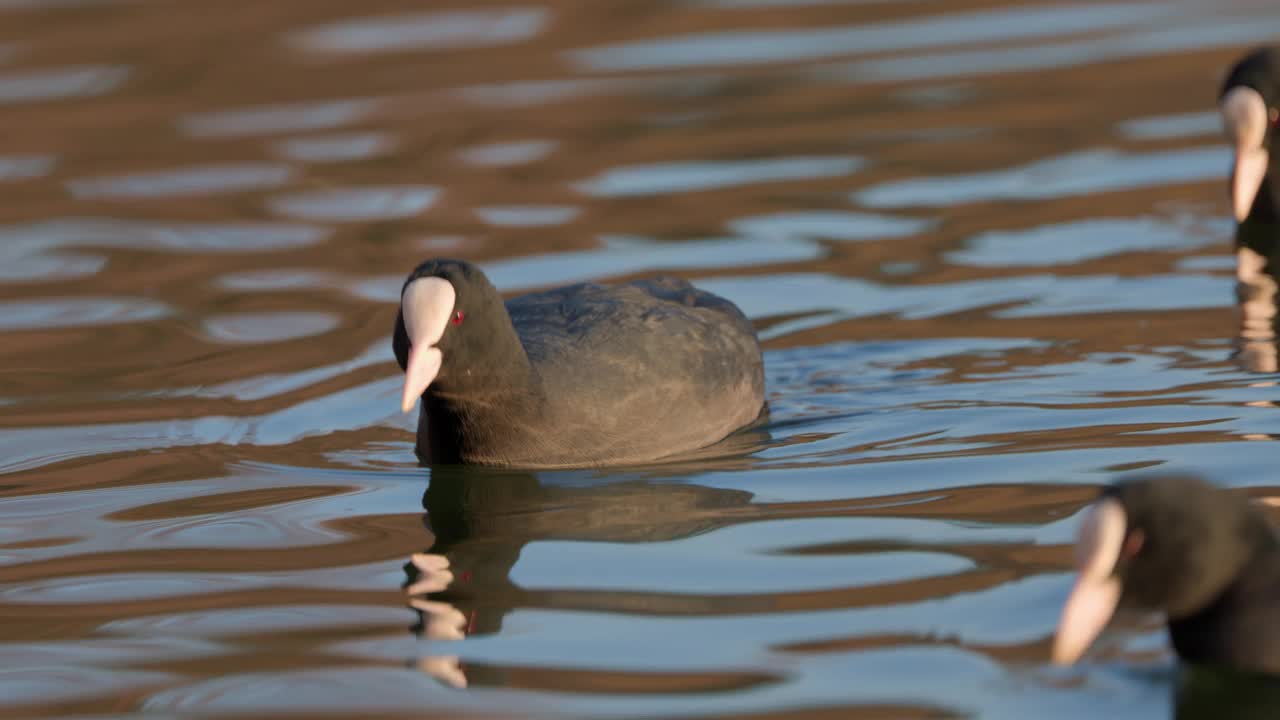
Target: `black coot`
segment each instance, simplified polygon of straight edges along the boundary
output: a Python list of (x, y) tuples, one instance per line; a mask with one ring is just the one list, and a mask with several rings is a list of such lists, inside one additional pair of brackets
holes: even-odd
[(1081, 527), (1076, 556), (1080, 576), (1065, 605), (1053, 648), (1055, 662), (1073, 663), (1101, 631), (1118, 605), (1161, 612), (1166, 616), (1172, 646), (1183, 661), (1262, 673), (1280, 673), (1280, 548), (1273, 528), (1258, 506), (1242, 494), (1221, 489), (1194, 477), (1166, 476), (1121, 481), (1105, 489), (1100, 499), (1089, 510)]
[(759, 418), (764, 408), (763, 358), (750, 320), (733, 304), (677, 278), (661, 277), (613, 286), (579, 284), (513, 298), (505, 302), (480, 269), (463, 261), (437, 259), (419, 265), (405, 282), (393, 342), (396, 358), (406, 373), (403, 407), (407, 413), (419, 397), (424, 401), (417, 432), (417, 453), (424, 462), (547, 468), (641, 463), (705, 447)]
[(1275, 225), (1280, 204), (1280, 186), (1270, 178), (1274, 166), (1269, 157), (1277, 122), (1280, 118), (1280, 48), (1264, 47), (1252, 51), (1239, 60), (1229, 71), (1219, 95), (1219, 107), (1228, 141), (1232, 144), (1234, 153), (1230, 190), (1233, 213), (1238, 223), (1254, 222)]

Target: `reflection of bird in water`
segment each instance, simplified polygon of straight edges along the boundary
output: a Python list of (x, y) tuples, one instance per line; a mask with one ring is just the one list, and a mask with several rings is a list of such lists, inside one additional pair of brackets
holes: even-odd
[[(608, 591), (525, 590), (509, 578), (524, 546), (539, 540), (571, 540), (609, 542), (658, 542), (686, 537), (731, 522), (725, 508), (739, 508), (750, 514), (750, 493), (667, 481), (658, 473), (686, 473), (689, 464), (653, 467), (644, 474), (600, 476), (578, 471), (536, 474), (460, 466), (435, 466), (423, 500), (426, 523), (435, 539), (428, 552), (416, 554), (406, 565), (406, 589), (421, 621), (414, 631), (427, 640), (444, 640), (501, 632), (504, 617), (519, 607), (558, 607), (637, 612), (713, 612), (716, 598)], [(454, 686), (503, 684), (501, 669), (472, 666), (463, 669), (455, 656), (443, 655), (419, 660), (419, 668)], [(763, 432), (740, 434), (730, 448), (759, 447)], [(724, 465), (741, 463), (745, 457), (722, 459)]]
[(1237, 301), (1240, 314), (1240, 325), (1237, 354), (1237, 359), (1244, 368), (1256, 372), (1272, 373), (1280, 369), (1277, 348), (1276, 315), (1277, 268), (1245, 243), (1244, 236), (1248, 232), (1242, 224), (1238, 231), (1237, 264)]
[(1237, 291), (1241, 317), (1239, 360), (1247, 369), (1271, 373), (1278, 369), (1276, 341), (1276, 299), (1280, 237), (1280, 184), (1271, 177), (1270, 151), (1280, 113), (1280, 48), (1262, 48), (1249, 53), (1233, 66), (1222, 89), (1219, 106), (1227, 138), (1233, 145), (1234, 156), (1230, 184), (1232, 210), (1236, 221)]
[(1259, 505), (1242, 495), (1190, 477), (1167, 476), (1125, 480), (1107, 488), (1082, 522), (1077, 550), (1078, 578), (1064, 608), (1053, 651), (1055, 662), (1071, 663), (1080, 657), (1105, 626), (1118, 605), (1165, 614), (1171, 642), (1179, 657), (1188, 664), (1226, 667), (1242, 671), (1280, 674), (1280, 539)]

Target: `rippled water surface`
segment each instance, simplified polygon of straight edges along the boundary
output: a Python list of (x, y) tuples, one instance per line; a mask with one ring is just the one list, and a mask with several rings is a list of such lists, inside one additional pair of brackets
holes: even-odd
[[(1174, 711), (1172, 660), (1158, 621), (1125, 620), (1081, 667), (1049, 667), (1048, 644), (1066, 588), (1076, 516), (1098, 485), (1132, 469), (1182, 469), (1258, 493), (1270, 492), (1280, 423), (1274, 347), (1237, 359), (1233, 256), (1224, 180), (1229, 161), (1212, 107), (1223, 70), (1245, 47), (1280, 35), (1280, 12), (1271, 1), (1068, 3), (956, 0), (535, 0), (528, 4), (305, 0), (0, 0), (0, 717), (151, 715), (438, 717), (1170, 718)], [(418, 467), (389, 342), (402, 277), (433, 254), (476, 260), (506, 292), (671, 271), (735, 301), (754, 319), (765, 347), (771, 421), (692, 459), (628, 470), (528, 473)]]

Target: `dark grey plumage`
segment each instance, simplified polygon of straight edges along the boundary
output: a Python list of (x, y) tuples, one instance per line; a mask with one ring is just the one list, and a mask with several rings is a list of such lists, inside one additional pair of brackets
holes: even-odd
[[(748, 319), (731, 302), (672, 277), (661, 277), (614, 286), (585, 283), (517, 297), (505, 302), (477, 267), (457, 260), (433, 260), (418, 267), (405, 283), (427, 275), (448, 279), (457, 293), (456, 307), (465, 312), (465, 323), (448, 328), (437, 345), (445, 355), (439, 375), (424, 394), (418, 430), (418, 455), (426, 462), (454, 462), (536, 468), (590, 466), (642, 463), (708, 446), (758, 418), (764, 407), (763, 360), (756, 336)], [(402, 369), (406, 366), (409, 341), (400, 315), (393, 344)]]
[(1121, 587), (1120, 605), (1148, 611), (1158, 611), (1166, 615), (1171, 643), (1181, 659), (1189, 663), (1280, 675), (1280, 543), (1270, 522), (1249, 498), (1188, 476), (1157, 476), (1121, 481), (1105, 489), (1100, 499), (1118, 501), (1126, 519), (1125, 548), (1111, 572)]

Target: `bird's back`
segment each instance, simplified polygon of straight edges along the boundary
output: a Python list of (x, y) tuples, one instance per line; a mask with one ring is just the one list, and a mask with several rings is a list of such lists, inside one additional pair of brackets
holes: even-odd
[(695, 449), (712, 443), (758, 417), (764, 402), (763, 364), (756, 336), (748, 319), (730, 302), (675, 278), (661, 277), (614, 286), (581, 284), (509, 299), (507, 309), (539, 379), (544, 404), (539, 415), (528, 420), (543, 425), (541, 454), (575, 458), (575, 462), (624, 462)]

